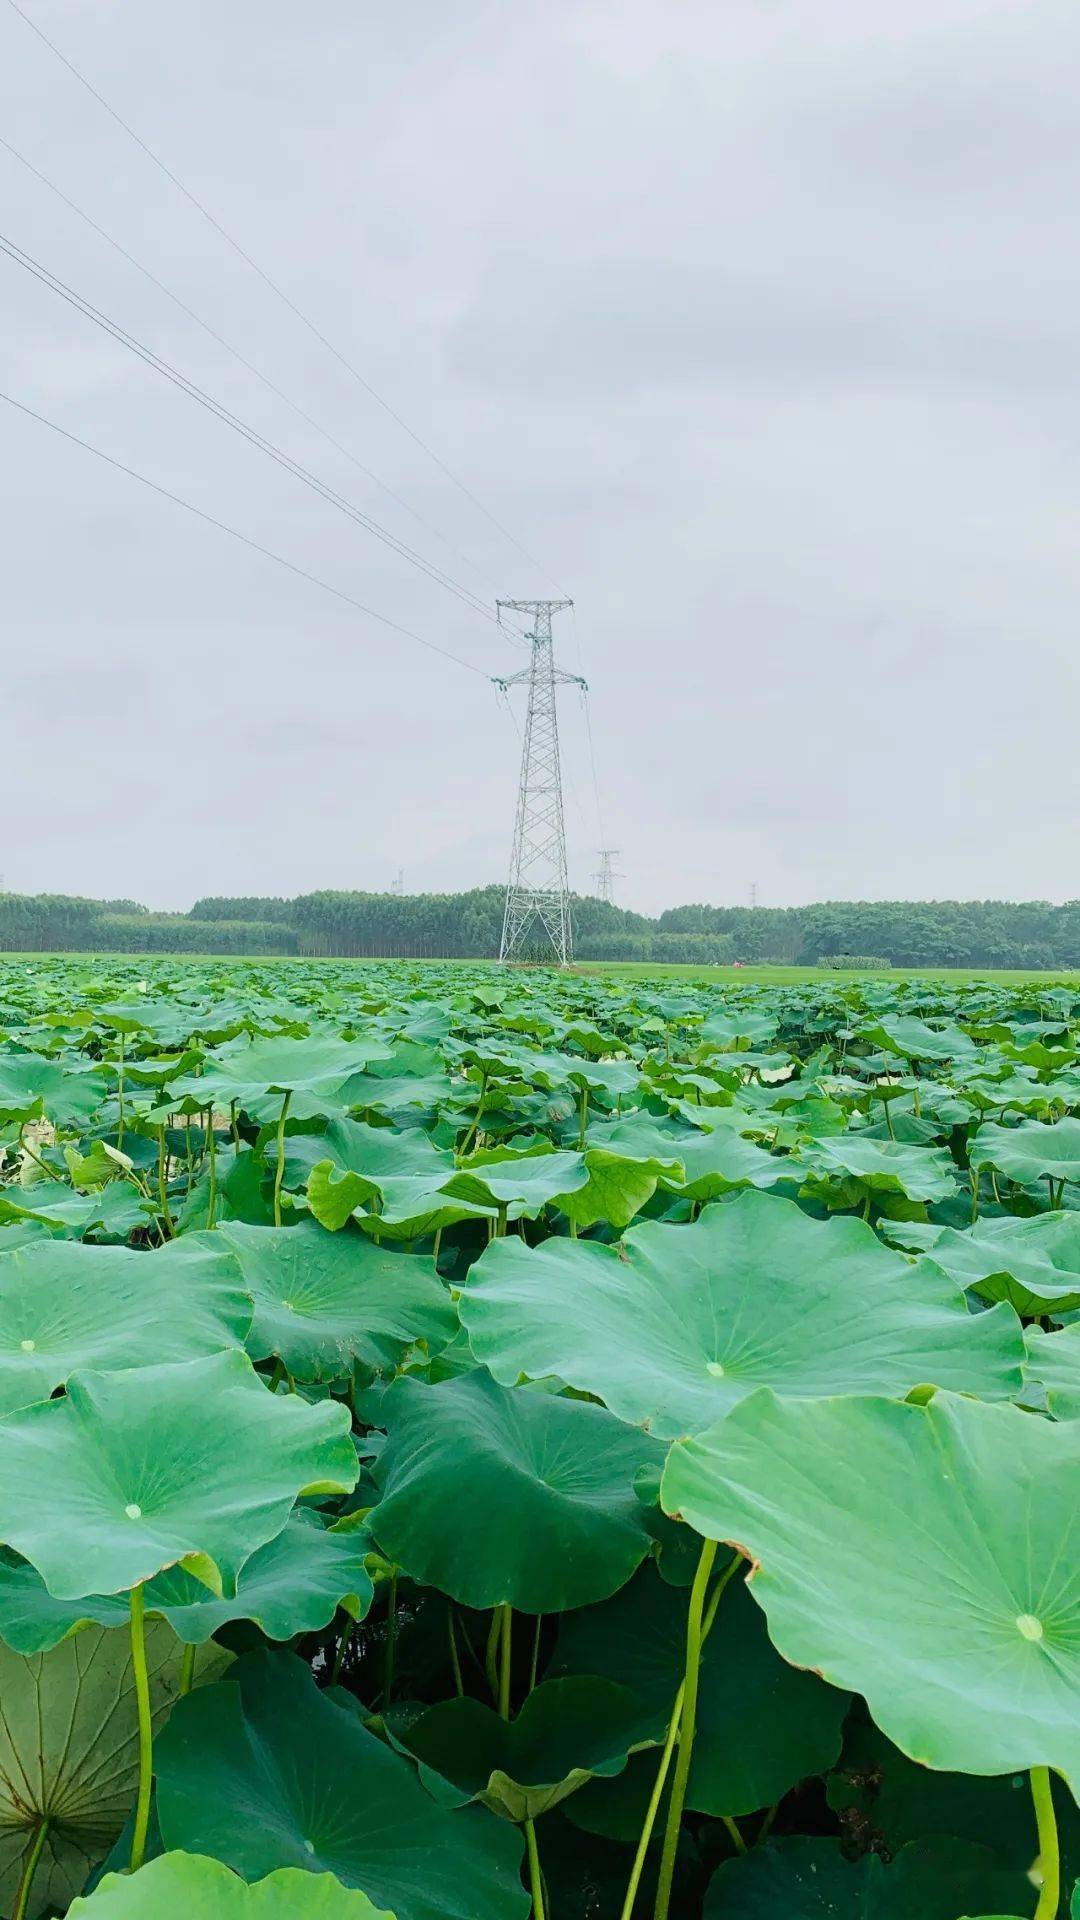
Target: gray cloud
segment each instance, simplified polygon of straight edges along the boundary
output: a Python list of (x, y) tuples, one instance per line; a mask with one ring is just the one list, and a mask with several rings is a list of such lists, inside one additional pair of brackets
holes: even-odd
[[(6, 7), (0, 10), (0, 97), (5, 136), (394, 490), (389, 495), (283, 405), (0, 149), (0, 229), (387, 527), (486, 598), (570, 589), (578, 618), (560, 626), (563, 662), (590, 677), (604, 816), (599, 824), (577, 698), (563, 703), (573, 877), (590, 875), (601, 835), (621, 848), (625, 902), (652, 909), (682, 899), (794, 901), (823, 896), (1075, 894), (1080, 462), (1073, 362), (1080, 312), (1075, 226), (1080, 21), (1060, 0), (914, 0), (888, 11), (845, 0), (557, 0), (541, 9), (475, 0), (451, 10), (418, 0), (377, 15), (350, 5), (138, 8), (132, 0), (37, 0), (33, 15), (545, 568), (532, 567), (254, 277)], [(481, 670), (472, 675), (380, 627), (6, 408), (0, 408), (6, 793), (28, 798), (4, 865), (7, 885), (122, 894), (177, 906), (202, 893), (390, 883), (448, 888), (503, 877), (509, 847), (519, 739), (483, 677), (521, 664), (499, 633), (214, 421), (4, 259), (0, 259), (0, 387)]]

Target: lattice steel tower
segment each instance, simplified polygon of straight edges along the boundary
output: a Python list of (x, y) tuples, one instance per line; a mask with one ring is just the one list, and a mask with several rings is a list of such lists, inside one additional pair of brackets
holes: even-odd
[(624, 876), (616, 870), (613, 863), (618, 856), (618, 849), (598, 849), (601, 866), (593, 875), (595, 897), (608, 903), (614, 904), (614, 882)]
[(573, 940), (570, 913), (556, 694), (557, 684), (573, 684), (585, 689), (586, 681), (555, 667), (552, 636), (552, 615), (573, 605), (569, 599), (549, 601), (497, 601), (499, 615), (504, 609), (529, 615), (531, 629), (524, 634), (531, 647), (530, 665), (514, 675), (494, 681), (503, 694), (512, 686), (527, 683), (529, 692), (511, 861), (499, 958), (504, 962), (523, 952), (538, 938), (545, 948), (549, 943), (562, 967), (572, 960)]

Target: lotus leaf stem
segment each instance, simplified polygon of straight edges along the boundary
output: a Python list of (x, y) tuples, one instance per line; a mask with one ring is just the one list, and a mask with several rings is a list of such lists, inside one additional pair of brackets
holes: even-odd
[(525, 1821), (525, 1830), (534, 1920), (546, 1920), (546, 1916), (542, 1881), (534, 1823), (531, 1818)]
[(345, 1624), (339, 1635), (331, 1673), (331, 1686), (337, 1686), (340, 1682), (345, 1656), (352, 1638), (353, 1629), (355, 1624), (351, 1618), (346, 1618)]
[(390, 1704), (395, 1674), (397, 1622), (398, 1570), (395, 1566), (391, 1574), (388, 1595), (382, 1707), (384, 1711)]
[(580, 1094), (579, 1151), (585, 1151), (588, 1118), (588, 1100), (589, 1096), (587, 1083), (583, 1082)]
[(166, 1238), (174, 1238), (174, 1228), (168, 1200), (167, 1185), (167, 1161), (164, 1124), (158, 1130), (158, 1191), (163, 1220), (163, 1231)]
[(743, 1856), (747, 1851), (746, 1843), (735, 1821), (732, 1817), (724, 1815), (721, 1819), (721, 1823), (725, 1828), (738, 1854)]
[(122, 1152), (125, 1127), (124, 1082), (125, 1050), (125, 1037), (122, 1030), (119, 1037), (118, 1082), (118, 1119), (117, 1148)]
[(276, 1130), (277, 1153), (274, 1178), (273, 1197), (274, 1225), (279, 1228), (282, 1224), (281, 1207), (281, 1192), (284, 1170), (285, 1148), (285, 1126), (291, 1099), (291, 1091), (287, 1091), (284, 1096)]
[(537, 1615), (535, 1625), (530, 1667), (530, 1674), (529, 1691), (531, 1692), (536, 1686), (542, 1627), (543, 1623), (543, 1615)]
[(683, 1697), (679, 1731), (679, 1748), (667, 1817), (653, 1920), (668, 1920), (676, 1853), (692, 1757), (696, 1720), (702, 1638), (702, 1626), (706, 1594), (717, 1549), (717, 1541), (704, 1540), (691, 1592), (688, 1612)]
[(500, 1628), (500, 1650), (498, 1709), (502, 1720), (508, 1720), (510, 1716), (511, 1664), (512, 1652), (512, 1606), (508, 1603), (499, 1608)]
[(137, 1872), (144, 1862), (149, 1819), (153, 1772), (152, 1724), (145, 1642), (145, 1602), (144, 1587), (142, 1582), (130, 1591), (130, 1627), (132, 1660), (138, 1719), (139, 1777), (130, 1858), (130, 1872)]
[[(683, 1725), (686, 1684), (685, 1677), (676, 1695), (660, 1764), (641, 1833), (621, 1918), (630, 1920), (675, 1744)], [(723, 1595), (744, 1557), (737, 1549), (716, 1584), (700, 1627), (697, 1650), (698, 1670), (700, 1665), (700, 1651), (712, 1628)], [(715, 1555), (715, 1543), (705, 1542), (690, 1602), (692, 1613), (703, 1564), (706, 1568), (698, 1599), (703, 1598), (712, 1564), (712, 1555), (706, 1560), (706, 1548), (711, 1544)], [(671, 1862), (672, 1872), (682, 1812), (682, 1801), (672, 1830), (671, 1821), (676, 1799), (673, 1793), (665, 1842), (666, 1854), (670, 1833), (674, 1834), (671, 1844)], [(688, 1757), (682, 1787), (683, 1801), (689, 1774)], [(691, 1623), (688, 1617), (688, 1660), (689, 1664)], [(693, 1733), (691, 1729), (689, 1745), (692, 1749)], [(680, 1745), (680, 1762), (684, 1748)]]
[(480, 1091), (476, 1113), (457, 1155), (459, 1162), (464, 1159), (477, 1133), (484, 1108), (488, 1082), (488, 1074), (485, 1068), (481, 1075)]
[(191, 1691), (194, 1679), (197, 1651), (197, 1647), (195, 1643), (185, 1645), (183, 1653), (179, 1686), (179, 1694), (182, 1698)]
[(50, 1178), (56, 1181), (63, 1182), (63, 1176), (39, 1157), (26, 1141), (24, 1135), (26, 1122), (20, 1126), (18, 1139), (20, 1150)]
[(212, 1229), (215, 1224), (217, 1193), (216, 1149), (213, 1109), (212, 1105), (208, 1110), (206, 1133), (206, 1142), (209, 1167), (209, 1188), (207, 1218), (207, 1228)]
[(25, 1920), (31, 1889), (50, 1826), (49, 1817), (42, 1816), (37, 1825), (32, 1845), (26, 1860), (20, 1880), (16, 1900), (12, 1912), (12, 1920)]
[(1049, 1770), (1044, 1766), (1032, 1768), (1030, 1776), (1037, 1826), (1042, 1884), (1034, 1920), (1056, 1920), (1060, 1896), (1060, 1857), (1059, 1840)]
[(447, 1620), (449, 1648), (456, 1695), (459, 1699), (465, 1695), (458, 1648), (453, 1601), (448, 1599)]

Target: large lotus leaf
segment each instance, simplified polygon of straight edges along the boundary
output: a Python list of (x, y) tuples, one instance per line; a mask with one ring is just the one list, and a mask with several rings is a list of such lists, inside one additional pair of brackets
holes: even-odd
[(210, 1854), (252, 1881), (285, 1866), (334, 1875), (346, 1886), (361, 1888), (402, 1920), (524, 1920), (529, 1904), (519, 1877), (521, 1837), (481, 1808), (446, 1811), (423, 1789), (411, 1764), (366, 1729), (357, 1715), (318, 1693), (306, 1664), (287, 1654), (257, 1653), (239, 1662), (229, 1679), (180, 1703), (156, 1749), (158, 1815), (166, 1847)]
[(1020, 1324), (1008, 1306), (970, 1315), (954, 1283), (925, 1264), (918, 1268), (882, 1245), (870, 1227), (857, 1220), (812, 1221), (793, 1201), (749, 1191), (706, 1211), (692, 1226), (647, 1222), (631, 1230), (619, 1246), (552, 1238), (533, 1250), (512, 1238), (493, 1241), (470, 1271), (459, 1306), (474, 1354), (502, 1381), (552, 1374), (601, 1398), (616, 1414), (668, 1438), (701, 1428), (762, 1383), (799, 1398), (847, 1392), (903, 1396), (918, 1384), (938, 1384), (992, 1398), (1009, 1398), (1019, 1390), (1024, 1353)]
[(670, 1709), (650, 1715), (634, 1692), (602, 1678), (577, 1676), (541, 1682), (527, 1697), (516, 1719), (505, 1721), (490, 1707), (469, 1697), (448, 1700), (428, 1709), (412, 1722), (401, 1740), (408, 1750), (441, 1781), (451, 1782), (461, 1802), (473, 1799), (506, 1818), (519, 1822), (548, 1812), (593, 1777), (621, 1774), (630, 1751), (663, 1738)]
[[(278, 1536), (256, 1550), (241, 1571), (233, 1600), (220, 1599), (180, 1565), (167, 1569), (146, 1584), (145, 1601), (148, 1614), (161, 1614), (181, 1640), (199, 1645), (228, 1623), (250, 1619), (272, 1640), (281, 1641), (328, 1626), (339, 1605), (359, 1619), (371, 1605), (372, 1585), (365, 1563), (370, 1544), (364, 1531), (326, 1529), (311, 1512), (298, 1508)], [(101, 1595), (62, 1601), (51, 1595), (33, 1566), (0, 1548), (0, 1639), (23, 1655), (49, 1649), (88, 1622), (118, 1626), (128, 1620), (129, 1606), (127, 1595)]]
[[(827, 1770), (837, 1759), (849, 1696), (809, 1673), (786, 1664), (770, 1643), (763, 1616), (738, 1577), (726, 1588), (702, 1657), (696, 1736), (686, 1804), (693, 1810), (716, 1815), (742, 1815), (773, 1804), (802, 1778)], [(550, 1674), (596, 1674), (635, 1692), (645, 1710), (667, 1720), (684, 1673), (688, 1593), (668, 1586), (649, 1563), (615, 1597), (564, 1617)], [(572, 1817), (590, 1825), (589, 1804), (599, 1806), (612, 1797), (610, 1788), (589, 1788), (572, 1809)], [(644, 1796), (627, 1838), (636, 1836), (656, 1771), (642, 1763)]]
[(1080, 1118), (1068, 1116), (1053, 1125), (1029, 1120), (1011, 1128), (989, 1122), (978, 1129), (970, 1146), (969, 1157), (972, 1167), (990, 1166), (1020, 1185), (1031, 1186), (1045, 1178), (1074, 1182), (1080, 1179)]
[(639, 1160), (597, 1145), (588, 1145), (584, 1156), (588, 1179), (584, 1186), (556, 1196), (554, 1205), (582, 1231), (600, 1222), (621, 1232), (655, 1194), (663, 1170), (659, 1163)]
[(343, 1119), (333, 1121), (323, 1134), (297, 1137), (290, 1141), (286, 1157), (286, 1183), (297, 1186), (306, 1182), (309, 1209), (321, 1225), (336, 1232), (355, 1216), (366, 1230), (387, 1239), (414, 1239), (466, 1218), (492, 1218), (497, 1209), (444, 1191), (455, 1172), (454, 1155), (438, 1148), (417, 1128), (404, 1132)]
[(696, 1034), (697, 1041), (721, 1048), (733, 1047), (740, 1041), (751, 1043), (767, 1042), (775, 1037), (779, 1024), (777, 1013), (745, 1008), (722, 1006), (707, 1014)]
[(382, 1494), (370, 1520), (371, 1531), (384, 1554), (423, 1584), (437, 1587), (467, 1607), (484, 1608), (505, 1603), (528, 1613), (551, 1613), (605, 1599), (628, 1579), (650, 1548), (646, 1509), (632, 1491), (635, 1474), (663, 1459), (663, 1449), (647, 1435), (629, 1429), (602, 1408), (589, 1403), (499, 1386), (488, 1374), (477, 1371), (432, 1387), (404, 1377), (393, 1385), (383, 1402), (389, 1435), (378, 1465)]
[(934, 1029), (915, 1015), (883, 1015), (871, 1023), (865, 1032), (874, 1045), (907, 1059), (933, 1060), (942, 1063), (971, 1060), (979, 1051), (969, 1035), (953, 1023)]
[(1025, 1336), (1028, 1356), (1027, 1385), (1037, 1384), (1045, 1395), (1046, 1408), (1053, 1418), (1060, 1421), (1080, 1420), (1080, 1323), (1074, 1322), (1069, 1326), (1051, 1334), (1036, 1328), (1029, 1328)]
[(137, 1875), (109, 1874), (89, 1900), (77, 1899), (69, 1910), (69, 1920), (394, 1920), (394, 1916), (375, 1908), (363, 1892), (346, 1888), (331, 1874), (316, 1874), (297, 1869), (281, 1869), (250, 1887), (221, 1863), (196, 1855), (173, 1851), (149, 1862)]
[(243, 1280), (256, 1305), (246, 1349), (255, 1361), (278, 1355), (291, 1377), (311, 1382), (350, 1372), (354, 1356), (374, 1366), (396, 1365), (410, 1345), (422, 1340), (433, 1353), (446, 1345), (458, 1329), (457, 1315), (430, 1259), (382, 1249), (358, 1232), (331, 1234), (311, 1220), (282, 1229), (232, 1222), (223, 1224), (217, 1235), (235, 1255)]
[(876, 1139), (849, 1133), (820, 1139), (802, 1149), (802, 1157), (810, 1170), (812, 1189), (838, 1180), (842, 1185), (841, 1197), (848, 1203), (843, 1188), (853, 1184), (860, 1192), (875, 1195), (899, 1195), (913, 1202), (935, 1202), (948, 1199), (957, 1190), (958, 1178), (955, 1163), (945, 1147), (917, 1146), (898, 1141)]
[(347, 1409), (331, 1401), (311, 1406), (295, 1395), (271, 1395), (244, 1353), (232, 1351), (193, 1361), (110, 1373), (78, 1372), (69, 1376), (66, 1395), (11, 1414), (0, 1426), (5, 1471), (0, 1482), (0, 1539), (36, 1566), (52, 1595), (63, 1600), (124, 1591), (181, 1561), (215, 1589), (232, 1598), (241, 1569), (255, 1550), (281, 1533), (296, 1498), (305, 1492), (351, 1492), (359, 1473)]
[(153, 1204), (143, 1199), (136, 1188), (125, 1182), (112, 1182), (96, 1192), (80, 1194), (63, 1185), (44, 1179), (27, 1188), (10, 1186), (0, 1189), (0, 1221), (37, 1221), (53, 1231), (80, 1238), (89, 1233), (101, 1233), (114, 1240), (126, 1240), (135, 1229), (146, 1228), (154, 1209)]
[(77, 1368), (122, 1369), (193, 1358), (244, 1344), (253, 1308), (236, 1263), (225, 1244), (200, 1236), (173, 1241), (152, 1253), (58, 1241), (37, 1242), (0, 1256), (0, 1414), (44, 1400)]
[(694, 1133), (680, 1143), (680, 1156), (686, 1174), (680, 1188), (687, 1198), (702, 1203), (715, 1199), (732, 1190), (748, 1187), (764, 1190), (782, 1183), (794, 1183), (802, 1180), (804, 1171), (799, 1162), (791, 1157), (771, 1153), (734, 1130), (719, 1128), (710, 1133)]
[(347, 1042), (332, 1034), (313, 1034), (305, 1039), (271, 1038), (239, 1042), (220, 1049), (207, 1064), (204, 1074), (192, 1081), (181, 1083), (175, 1091), (202, 1094), (202, 1104), (238, 1101), (243, 1107), (269, 1093), (278, 1096), (277, 1106), (285, 1093), (316, 1096), (312, 1111), (318, 1111), (318, 1100), (333, 1096), (350, 1077), (374, 1059), (387, 1058), (389, 1049), (375, 1037)]
[(761, 1390), (706, 1432), (672, 1448), (663, 1477), (662, 1504), (708, 1537), (738, 1543), (756, 1564), (751, 1591), (766, 1613), (772, 1640), (784, 1657), (864, 1695), (874, 1720), (909, 1757), (944, 1770), (988, 1775), (1050, 1765), (1075, 1786), (1080, 1779), (1080, 1559), (1074, 1548), (1080, 1519), (1073, 1491), (1080, 1458), (1080, 1428), (950, 1394), (937, 1394), (925, 1405), (856, 1398), (798, 1403)]
[(835, 1840), (798, 1835), (772, 1841), (720, 1866), (710, 1883), (703, 1910), (704, 1920), (955, 1920), (961, 1909), (1030, 1907), (1031, 1890), (1025, 1876), (1001, 1869), (989, 1849), (956, 1840), (924, 1840), (904, 1847), (888, 1867), (873, 1853), (853, 1862), (846, 1859)]
[(1080, 1309), (1080, 1213), (1055, 1211), (1023, 1217), (1008, 1215), (983, 1216), (966, 1230), (915, 1223), (896, 1229), (890, 1236), (905, 1246), (928, 1251), (934, 1264), (949, 1274), (962, 1287), (989, 1301), (1005, 1300), (1019, 1313), (1031, 1317)]
[[(135, 1797), (138, 1763), (138, 1734), (129, 1630), (108, 1631), (95, 1627), (52, 1651), (26, 1659), (0, 1646), (0, 1910), (10, 1913), (25, 1861), (43, 1816), (48, 1816), (49, 1828), (34, 1880), (28, 1915), (65, 1908), (119, 1835)], [(148, 1625), (146, 1639), (152, 1717), (159, 1728), (178, 1695), (182, 1649), (167, 1625), (157, 1621)], [(197, 1656), (196, 1683), (217, 1678), (232, 1657), (213, 1645)]]
[(490, 1150), (472, 1156), (445, 1182), (445, 1191), (489, 1210), (505, 1211), (507, 1219), (533, 1218), (560, 1193), (571, 1193), (587, 1184), (589, 1174), (581, 1152), (551, 1150), (546, 1145), (526, 1152), (506, 1148)]
[(35, 1054), (0, 1052), (0, 1126), (14, 1121), (20, 1123), (45, 1115), (59, 1128), (86, 1123), (102, 1103), (107, 1089), (103, 1078), (84, 1061), (59, 1063)]

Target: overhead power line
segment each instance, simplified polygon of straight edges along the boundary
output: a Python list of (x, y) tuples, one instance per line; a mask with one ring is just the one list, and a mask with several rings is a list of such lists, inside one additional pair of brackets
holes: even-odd
[(496, 619), (490, 608), (469, 589), (432, 564), (296, 460), (133, 335), (6, 236), (0, 232), (0, 251), (187, 395), (246, 440), (439, 585), (448, 590), (487, 620)]
[(361, 373), (354, 363), (345, 355), (182, 180), (143, 139), (16, 0), (9, 0), (9, 5), (57, 59), (259, 279), (273, 293), (356, 382), (473, 505), (534, 568), (549, 579), (553, 578), (508, 528)]
[(463, 552), (327, 428), (211, 324), (5, 137), (0, 134), (0, 146), (43, 186), (162, 294), (276, 398), (283, 403), (423, 528), (446, 545), (456, 558), (482, 578), (488, 578), (470, 557)]
[(377, 621), (391, 630), (485, 679), (490, 677), (482, 669), (362, 602), (347, 592), (239, 530), (66, 428), (5, 391), (0, 390), (0, 400), (20, 413), (46, 427), (68, 442), (79, 447), (115, 470), (123, 473), (207, 524), (222, 532), (298, 577), (320, 588), (367, 617)]

